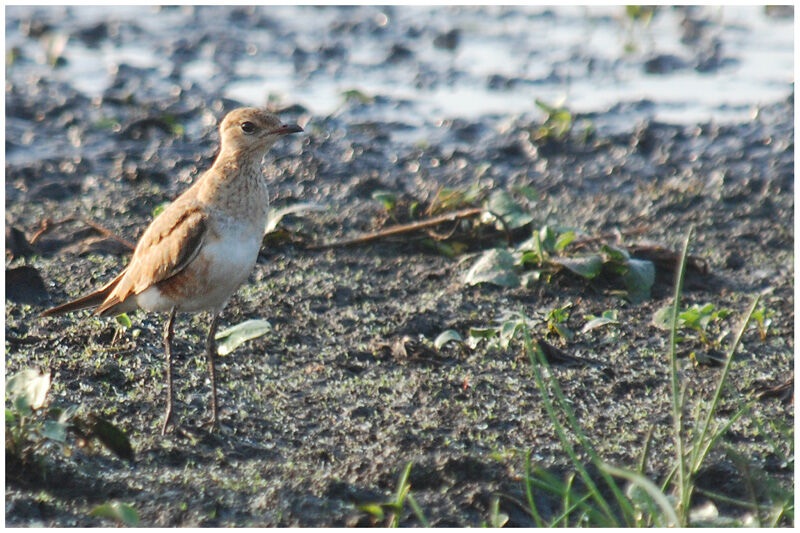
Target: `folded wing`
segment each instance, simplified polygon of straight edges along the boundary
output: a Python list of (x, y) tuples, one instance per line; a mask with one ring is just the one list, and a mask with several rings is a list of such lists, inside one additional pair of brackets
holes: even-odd
[(113, 314), (116, 307), (120, 307), (128, 297), (139, 294), (150, 287), (180, 273), (200, 252), (208, 229), (205, 216), (200, 210), (176, 201), (157, 217), (147, 229), (138, 243), (132, 259), (121, 278), (112, 291), (94, 313), (99, 314)]

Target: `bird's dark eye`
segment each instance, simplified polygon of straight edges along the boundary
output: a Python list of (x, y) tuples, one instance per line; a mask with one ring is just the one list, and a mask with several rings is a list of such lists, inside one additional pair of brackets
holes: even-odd
[(256, 130), (256, 126), (252, 122), (246, 121), (241, 124), (241, 128), (244, 133), (247, 134), (251, 134), (255, 132)]

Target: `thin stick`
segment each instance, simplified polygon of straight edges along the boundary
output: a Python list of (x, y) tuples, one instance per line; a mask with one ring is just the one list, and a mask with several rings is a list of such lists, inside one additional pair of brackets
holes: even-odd
[(103, 235), (119, 242), (131, 250), (135, 250), (135, 245), (129, 241), (121, 237), (117, 236), (114, 232), (98, 223), (86, 218), (79, 216), (68, 216), (57, 221), (53, 221), (48, 218), (42, 219), (40, 228), (31, 238), (29, 243), (34, 244), (44, 234), (59, 226), (69, 222), (79, 221), (91, 227)]
[(306, 249), (313, 250), (321, 250), (338, 247), (343, 247), (366, 243), (379, 239), (412, 232), (433, 227), (442, 223), (455, 221), (476, 216), (482, 213), (484, 209), (480, 207), (475, 207), (442, 215), (429, 219), (412, 223), (394, 226), (378, 231), (349, 239), (327, 243), (309, 245)]

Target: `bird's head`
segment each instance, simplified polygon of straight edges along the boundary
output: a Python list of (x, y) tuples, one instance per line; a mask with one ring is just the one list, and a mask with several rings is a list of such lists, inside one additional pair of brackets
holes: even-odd
[(238, 108), (228, 113), (220, 124), (221, 152), (235, 153), (240, 156), (251, 155), (257, 157), (263, 156), (278, 138), (288, 134), (302, 132), (302, 128), (295, 124), (283, 124), (275, 114), (260, 108)]

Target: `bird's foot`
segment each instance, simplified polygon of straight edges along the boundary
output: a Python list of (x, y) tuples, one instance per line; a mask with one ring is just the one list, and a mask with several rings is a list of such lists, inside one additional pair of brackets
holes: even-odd
[(168, 426), (169, 426), (172, 420), (172, 411), (171, 407), (169, 407), (166, 412), (165, 414), (161, 432), (162, 436), (166, 434)]
[(200, 427), (204, 428), (205, 429), (210, 432), (214, 432), (217, 428), (218, 424), (216, 413), (212, 418), (202, 423)]

